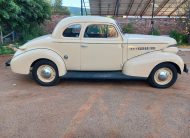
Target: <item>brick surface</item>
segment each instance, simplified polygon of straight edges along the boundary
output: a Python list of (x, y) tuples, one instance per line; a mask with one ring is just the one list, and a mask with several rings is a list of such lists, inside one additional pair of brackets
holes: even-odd
[[(122, 26), (128, 23), (132, 23), (134, 27), (134, 33), (141, 34), (148, 34), (151, 30), (151, 19), (143, 18), (125, 18), (127, 19), (120, 18), (116, 18), (117, 22)], [(161, 18), (155, 18), (154, 20), (155, 26), (154, 24), (155, 28), (156, 28), (160, 30), (161, 35), (168, 35), (171, 30), (177, 30), (181, 32), (182, 32), (182, 30), (178, 23), (179, 21), (177, 19), (173, 18), (165, 18), (159, 19)], [(47, 33), (51, 33), (58, 22), (64, 18), (66, 17), (62, 15), (52, 15), (52, 17), (51, 21), (47, 21), (44, 25), (45, 30)]]

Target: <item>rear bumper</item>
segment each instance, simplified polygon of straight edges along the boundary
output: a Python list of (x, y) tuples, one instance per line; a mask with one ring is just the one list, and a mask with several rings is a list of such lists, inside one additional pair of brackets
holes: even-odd
[(182, 70), (186, 73), (188, 73), (188, 69), (186, 64), (184, 64), (184, 70)]

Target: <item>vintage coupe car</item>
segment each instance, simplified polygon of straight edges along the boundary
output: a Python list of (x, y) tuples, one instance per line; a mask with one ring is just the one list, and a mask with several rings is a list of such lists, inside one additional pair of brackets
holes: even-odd
[(59, 78), (65, 75), (69, 72), (75, 71), (80, 73), (91, 72), (101, 73), (102, 72), (119, 72), (127, 76), (146, 78), (153, 87), (162, 88), (166, 88), (174, 84), (177, 78), (177, 76), (183, 72), (189, 72), (181, 57), (177, 56), (178, 49), (176, 46), (176, 41), (172, 38), (165, 36), (138, 35), (132, 34), (123, 34), (120, 28), (114, 20), (110, 18), (94, 16), (79, 16), (77, 17), (68, 17), (59, 22), (52, 34), (40, 37), (30, 41), (25, 44), (18, 49), (10, 62), (10, 65), (13, 72), (21, 74), (28, 74), (32, 72), (35, 81), (41, 85), (46, 86), (51, 86), (56, 84), (59, 80)]

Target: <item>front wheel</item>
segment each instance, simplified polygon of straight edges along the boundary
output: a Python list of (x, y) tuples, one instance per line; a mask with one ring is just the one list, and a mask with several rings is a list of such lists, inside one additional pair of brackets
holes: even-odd
[(58, 83), (59, 79), (58, 70), (56, 65), (52, 62), (48, 60), (42, 60), (38, 61), (38, 62), (34, 64), (32, 71), (33, 77), (37, 83), (43, 86), (52, 86)]
[(177, 75), (177, 70), (175, 66), (173, 64), (167, 63), (164, 63), (157, 65), (152, 71), (148, 79), (149, 84), (154, 87), (159, 88), (167, 88), (171, 86), (176, 82), (178, 74)]

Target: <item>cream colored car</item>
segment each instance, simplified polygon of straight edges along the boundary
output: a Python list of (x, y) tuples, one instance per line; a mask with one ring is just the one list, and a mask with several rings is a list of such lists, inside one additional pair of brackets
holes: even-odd
[(28, 74), (32, 72), (34, 78), (40, 85), (47, 86), (55, 85), (59, 80), (59, 78), (71, 72), (80, 73), (98, 73), (98, 74), (119, 72), (129, 77), (137, 77), (146, 78), (152, 86), (159, 88), (166, 88), (174, 84), (177, 78), (177, 75), (183, 73), (183, 71), (188, 72), (187, 68), (182, 58), (177, 55), (178, 49), (176, 46), (176, 41), (172, 38), (165, 36), (136, 35), (132, 34), (123, 34), (116, 22), (112, 19), (104, 17), (92, 16), (77, 17), (68, 17), (59, 22), (51, 35), (48, 35), (37, 38), (28, 42), (19, 48), (11, 60), (10, 65), (13, 72), (21, 74)]

